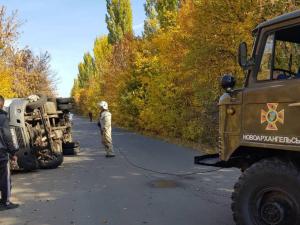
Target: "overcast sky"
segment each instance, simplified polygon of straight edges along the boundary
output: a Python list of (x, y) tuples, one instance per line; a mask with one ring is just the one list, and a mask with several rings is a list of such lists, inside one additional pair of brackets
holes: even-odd
[[(59, 79), (58, 86), (58, 92), (60, 96), (69, 96), (73, 83), (74, 79), (78, 73), (77, 66), (81, 60), (84, 52), (92, 51), (94, 39), (98, 36), (107, 34), (105, 19), (106, 7), (106, 0), (14, 0), (0, 0), (0, 5), (6, 5), (8, 13), (17, 10), (19, 19), (23, 24), (20, 30), (22, 32), (17, 45), (21, 48), (28, 46), (37, 54), (47, 51), (51, 54), (51, 67), (57, 74)], [(143, 27), (143, 23), (145, 16), (143, 5), (145, 0), (131, 0), (133, 13), (133, 23), (135, 34), (141, 34)]]

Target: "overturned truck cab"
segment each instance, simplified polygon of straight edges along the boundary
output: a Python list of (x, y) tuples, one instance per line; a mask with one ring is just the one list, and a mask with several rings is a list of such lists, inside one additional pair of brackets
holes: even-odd
[(300, 10), (274, 18), (259, 25), (253, 31), (255, 38), (252, 56), (248, 59), (246, 43), (241, 43), (239, 50), (239, 63), (246, 73), (243, 89), (234, 89), (235, 81), (233, 75), (224, 75), (221, 82), (226, 93), (219, 100), (219, 138), (218, 153), (213, 155), (207, 155), (195, 157), (195, 164), (225, 168), (234, 167), (241, 169), (242, 174), (235, 186), (232, 196), (232, 206), (234, 221), (239, 225), (279, 225), (283, 224), (294, 225), (300, 224), (300, 125), (299, 120), (300, 108)]
[(63, 143), (71, 139), (70, 134), (71, 136), (70, 126), (66, 123), (65, 116), (63, 111), (58, 110), (56, 100), (42, 96), (33, 95), (28, 98), (20, 98), (7, 100), (5, 104), (5, 108), (8, 113), (10, 122), (10, 127), (19, 147), (17, 164), (12, 165), (14, 169), (19, 169), (27, 171), (39, 169), (37, 168), (50, 169), (55, 168), (62, 164), (63, 160)]

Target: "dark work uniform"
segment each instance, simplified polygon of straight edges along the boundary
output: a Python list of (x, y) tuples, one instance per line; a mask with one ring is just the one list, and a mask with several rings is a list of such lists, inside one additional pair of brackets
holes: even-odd
[(92, 112), (90, 112), (88, 113), (89, 117), (91, 123), (93, 120), (93, 116)]
[(11, 133), (9, 125), (9, 121), (7, 115), (7, 113), (1, 109), (0, 110), (0, 183), (1, 199), (1, 203), (5, 203), (5, 204), (10, 201), (9, 200), (11, 192), (11, 183), (10, 174), (9, 161), (9, 157), (14, 155), (17, 151), (13, 143), (13, 139)]

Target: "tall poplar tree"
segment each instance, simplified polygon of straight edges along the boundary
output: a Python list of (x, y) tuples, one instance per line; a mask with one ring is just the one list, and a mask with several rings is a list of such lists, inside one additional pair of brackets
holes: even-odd
[(160, 25), (160, 27), (164, 29), (175, 25), (180, 2), (180, 0), (156, 0), (156, 5), (157, 17), (159, 21)]
[(112, 47), (108, 42), (108, 38), (107, 36), (97, 37), (94, 43), (94, 48), (93, 50), (95, 63), (97, 75), (102, 75), (108, 66), (109, 65), (108, 61), (109, 61), (112, 48)]
[(159, 24), (157, 18), (156, 4), (157, 0), (146, 0), (146, 2), (144, 5), (145, 13), (147, 18), (146, 19), (144, 22), (144, 35), (147, 36), (154, 34), (159, 28)]
[(95, 74), (95, 63), (94, 59), (91, 55), (90, 53), (85, 53), (83, 58), (83, 62), (79, 63), (78, 68), (79, 73), (78, 76), (79, 87), (82, 88), (86, 87), (87, 86), (89, 81)]
[(176, 21), (179, 8), (181, 0), (146, 0), (145, 4), (144, 5), (146, 16), (147, 17), (144, 23), (144, 35), (147, 36), (154, 34), (157, 30), (162, 29), (167, 29), (176, 25)]
[(122, 40), (125, 35), (133, 33), (132, 28), (132, 12), (130, 0), (106, 0), (107, 11), (106, 18), (107, 27), (109, 31), (108, 38), (110, 44), (114, 44)]

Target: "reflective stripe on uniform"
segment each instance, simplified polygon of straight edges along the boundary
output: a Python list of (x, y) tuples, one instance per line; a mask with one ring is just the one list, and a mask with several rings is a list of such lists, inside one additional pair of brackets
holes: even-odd
[(8, 172), (7, 177), (7, 199), (8, 203), (10, 201), (11, 191), (11, 179), (10, 166), (10, 162), (8, 162), (7, 165), (7, 174)]

